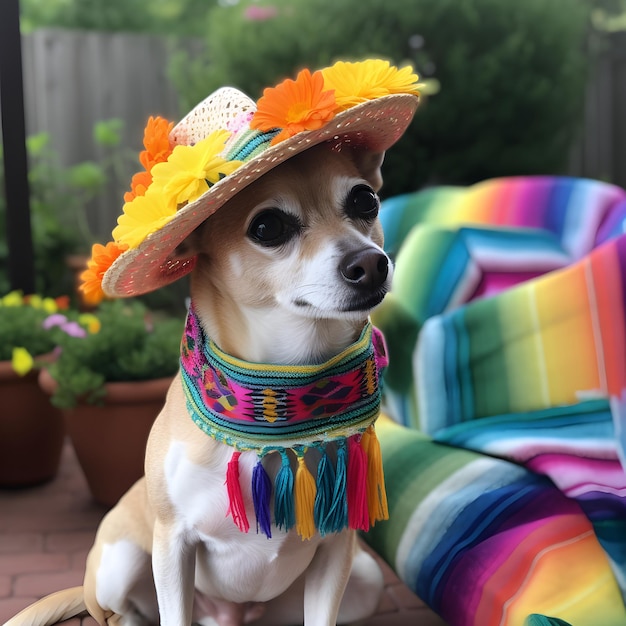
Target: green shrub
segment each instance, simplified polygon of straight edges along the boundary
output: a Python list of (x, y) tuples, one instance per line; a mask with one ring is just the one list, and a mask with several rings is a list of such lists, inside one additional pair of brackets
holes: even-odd
[[(437, 183), (467, 184), (497, 175), (561, 172), (567, 161), (569, 149), (581, 118), (586, 69), (585, 40), (588, 5), (581, 0), (285, 0), (247, 1), (213, 10), (207, 39), (209, 64), (175, 72), (187, 106), (191, 107), (217, 87), (230, 83), (257, 99), (263, 86), (270, 86), (304, 66), (319, 68), (341, 58), (386, 57), (396, 64), (413, 63), (422, 78), (435, 78), (441, 87), (439, 92), (424, 101), (411, 127), (399, 144), (388, 154), (384, 169), (386, 196)], [(260, 21), (245, 18), (250, 8), (267, 7), (277, 15)]]

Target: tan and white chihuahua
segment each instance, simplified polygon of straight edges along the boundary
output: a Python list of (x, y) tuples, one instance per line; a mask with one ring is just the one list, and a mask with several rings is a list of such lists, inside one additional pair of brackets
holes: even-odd
[[(353, 529), (304, 540), (294, 531), (276, 531), (271, 538), (253, 532), (242, 533), (227, 516), (228, 504), (224, 487), (225, 470), (233, 449), (203, 434), (188, 416), (180, 375), (176, 377), (152, 430), (147, 447), (145, 475), (103, 519), (87, 561), (84, 586), (49, 595), (10, 620), (5, 626), (31, 626), (56, 623), (86, 609), (100, 624), (186, 626), (192, 624), (230, 626), (245, 624), (328, 626), (362, 620), (376, 611), (383, 585), (383, 577), (374, 559), (360, 548)], [(378, 221), (381, 154), (322, 144), (291, 158), (245, 188), (191, 234), (176, 252), (182, 259), (198, 255), (191, 282), (192, 301), (205, 332), (223, 351), (250, 362), (289, 364), (322, 363), (357, 340), (372, 308), (381, 302), (391, 283), (391, 263), (382, 249), (382, 230)], [(257, 454), (243, 452), (240, 459), (242, 481), (249, 481)], [(245, 503), (249, 516), (254, 514), (250, 496)]]

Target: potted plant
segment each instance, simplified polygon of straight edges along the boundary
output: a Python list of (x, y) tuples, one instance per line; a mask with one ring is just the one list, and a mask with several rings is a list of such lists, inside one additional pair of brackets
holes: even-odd
[(94, 498), (111, 507), (142, 473), (146, 441), (153, 421), (164, 404), (166, 392), (179, 364), (180, 339), (183, 331), (183, 320), (153, 315), (140, 301), (104, 301), (94, 314), (82, 314), (79, 318), (83, 332), (57, 334), (59, 356), (40, 372), (39, 383), (50, 396), (52, 404), (61, 409), (66, 427)]
[(20, 292), (12, 292), (0, 299), (0, 413), (0, 487), (21, 487), (42, 483), (54, 477), (58, 468), (64, 436), (63, 420), (59, 411), (50, 405), (48, 399), (38, 386), (36, 369), (37, 363), (50, 359), (55, 346), (54, 335), (45, 325), (45, 321), (50, 315), (68, 307), (67, 298), (54, 300), (37, 296), (24, 297)]

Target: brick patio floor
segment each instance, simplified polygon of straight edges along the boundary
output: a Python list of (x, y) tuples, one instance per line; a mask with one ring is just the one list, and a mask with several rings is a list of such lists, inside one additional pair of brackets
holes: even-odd
[[(46, 485), (22, 490), (0, 490), (0, 624), (23, 608), (43, 595), (68, 587), (82, 584), (86, 555), (92, 543), (97, 525), (106, 511), (92, 500), (71, 446), (65, 444), (60, 470), (56, 478)], [(386, 581), (385, 592), (376, 615), (366, 622), (366, 626), (445, 626), (444, 622), (424, 605), (409, 589), (400, 582), (386, 563), (382, 563)], [(89, 616), (66, 621), (67, 626), (96, 626), (96, 622)]]

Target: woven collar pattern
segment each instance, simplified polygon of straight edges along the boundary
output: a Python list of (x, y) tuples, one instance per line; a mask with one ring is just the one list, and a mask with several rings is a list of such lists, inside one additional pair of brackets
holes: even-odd
[[(309, 539), (316, 533), (323, 535), (347, 528), (367, 531), (376, 521), (389, 518), (380, 450), (374, 426), (381, 405), (380, 374), (387, 361), (384, 339), (376, 328), (368, 323), (357, 341), (337, 356), (320, 365), (296, 366), (253, 364), (232, 357), (221, 351), (204, 333), (192, 304), (189, 311), (181, 348), (181, 375), (189, 413), (195, 424), (209, 436), (232, 447), (234, 451), (228, 465), (225, 480), (229, 503), (228, 513), (242, 532), (249, 532), (248, 512), (239, 470), (239, 458), (242, 452), (253, 451), (259, 456), (249, 487), (258, 530), (271, 537), (273, 525), (286, 531), (294, 527), (302, 539)], [(269, 476), (262, 460), (269, 454), (280, 454), (281, 464), (274, 476)], [(316, 455), (306, 454), (309, 449), (315, 449)]]
[(379, 330), (368, 323), (357, 341), (341, 353), (323, 364), (302, 366), (272, 365), (250, 363), (233, 357), (221, 351), (212, 340), (206, 338), (192, 305), (188, 314), (181, 352), (181, 371), (189, 410), (193, 420), (208, 435), (239, 450), (254, 450), (262, 455), (281, 447), (306, 446), (318, 441), (327, 441), (364, 431), (378, 416), (381, 398), (379, 372), (387, 363), (384, 341)]

